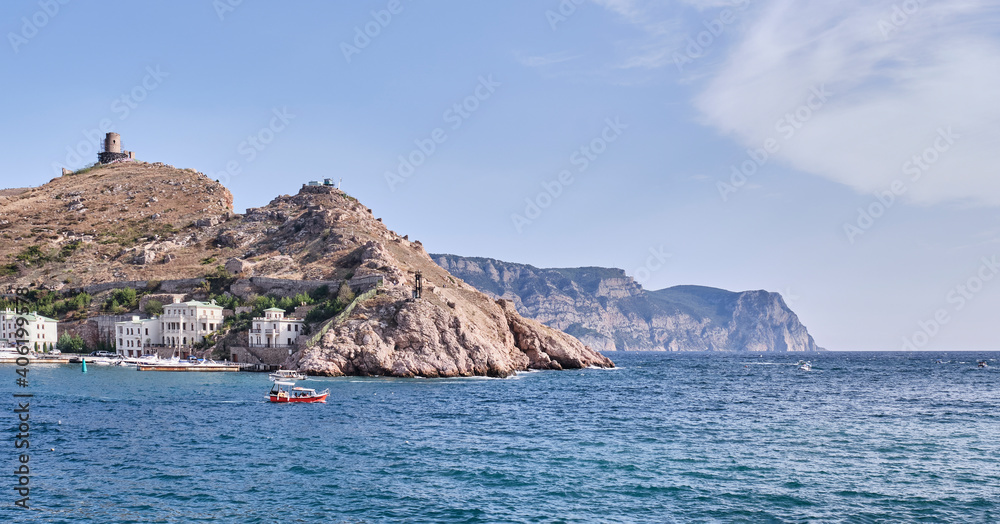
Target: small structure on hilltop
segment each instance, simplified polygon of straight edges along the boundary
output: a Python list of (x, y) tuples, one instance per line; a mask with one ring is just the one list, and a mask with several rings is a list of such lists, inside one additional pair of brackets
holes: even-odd
[(314, 180), (307, 183), (303, 184), (303, 187), (323, 187), (334, 188), (340, 189), (340, 185), (342, 181), (340, 178), (340, 182), (334, 183), (333, 179), (329, 178), (325, 178), (322, 183)]
[(130, 151), (126, 151), (122, 150), (121, 136), (117, 133), (110, 132), (107, 133), (100, 152), (98, 154), (98, 162), (101, 164), (107, 164), (122, 161), (129, 161), (134, 159), (134, 153)]

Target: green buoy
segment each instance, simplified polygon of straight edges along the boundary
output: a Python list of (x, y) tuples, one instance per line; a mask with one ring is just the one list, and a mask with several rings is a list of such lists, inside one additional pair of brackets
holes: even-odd
[(82, 372), (85, 373), (87, 372), (87, 367), (85, 358), (83, 358), (82, 361)]

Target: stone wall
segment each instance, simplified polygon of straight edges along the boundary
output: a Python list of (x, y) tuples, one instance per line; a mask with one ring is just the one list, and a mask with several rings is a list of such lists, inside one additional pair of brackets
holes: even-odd
[[(284, 296), (293, 296), (300, 293), (307, 293), (325, 285), (332, 291), (337, 292), (343, 280), (298, 280), (263, 277), (252, 277), (238, 280), (229, 288), (233, 294), (244, 298), (250, 294)], [(158, 281), (158, 296), (189, 294), (199, 288), (206, 280), (202, 278), (170, 280)], [(141, 291), (148, 288), (150, 281), (123, 281), (97, 284), (73, 290), (75, 292), (84, 291), (92, 295), (115, 289), (132, 288)], [(354, 292), (362, 292), (377, 286), (383, 279), (383, 275), (368, 275), (350, 279), (348, 283)], [(171, 302), (162, 302), (166, 305)]]
[(155, 294), (145, 295), (140, 298), (139, 305), (139, 310), (141, 313), (145, 313), (147, 303), (151, 300), (156, 300), (165, 306), (170, 304), (184, 302), (186, 295), (182, 294), (154, 293)]
[(277, 365), (281, 365), (296, 348), (280, 347), (282, 348), (255, 348), (230, 346), (230, 360), (234, 362), (256, 364)]
[(89, 294), (94, 295), (108, 290), (130, 288), (141, 290), (147, 288), (148, 282), (146, 281), (123, 281), (119, 282), (110, 282), (92, 285), (84, 287), (78, 290), (74, 289), (74, 291), (83, 291)]
[(97, 340), (116, 342), (115, 322), (124, 322), (132, 320), (133, 315), (127, 314), (125, 315), (104, 315), (88, 319), (88, 323), (93, 322), (96, 324)]
[(206, 280), (203, 278), (197, 278), (193, 279), (167, 280), (161, 282), (158, 291), (164, 293), (180, 293), (192, 291), (202, 285)]
[[(344, 280), (300, 280), (280, 279), (264, 277), (253, 277), (238, 280), (230, 287), (230, 291), (237, 296), (245, 298), (252, 294), (282, 296), (293, 296), (300, 293), (308, 293), (322, 286), (327, 286), (332, 292), (336, 292)], [(355, 293), (362, 292), (377, 286), (383, 279), (383, 275), (369, 275), (348, 280), (348, 284)]]
[[(117, 289), (132, 288), (138, 290), (145, 290), (149, 285), (150, 281), (119, 281), (96, 284), (73, 290), (74, 291), (84, 291), (92, 295), (111, 290)], [(205, 282), (205, 278), (196, 278), (194, 279), (164, 280), (159, 282), (158, 292), (173, 294), (190, 292)]]

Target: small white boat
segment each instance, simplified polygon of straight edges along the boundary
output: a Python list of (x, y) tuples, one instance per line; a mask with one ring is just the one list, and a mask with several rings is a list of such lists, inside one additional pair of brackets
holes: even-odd
[(800, 360), (796, 365), (798, 370), (806, 371), (810, 371), (812, 368), (810, 362), (802, 360)]
[(301, 372), (294, 370), (279, 370), (269, 374), (269, 377), (272, 382), (303, 380), (307, 377)]
[(141, 357), (125, 357), (119, 360), (116, 364), (117, 366), (130, 367), (135, 367), (139, 365), (147, 365), (151, 364), (155, 365), (161, 361), (156, 355), (145, 355)]

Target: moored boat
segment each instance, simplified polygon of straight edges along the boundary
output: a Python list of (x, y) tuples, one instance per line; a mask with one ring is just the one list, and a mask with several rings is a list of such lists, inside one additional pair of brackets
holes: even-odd
[(135, 368), (139, 371), (170, 371), (193, 372), (236, 372), (240, 370), (239, 364), (226, 362), (202, 361), (167, 360), (156, 362), (137, 363)]
[(329, 389), (318, 392), (313, 389), (297, 387), (294, 382), (280, 381), (276, 381), (269, 393), (269, 401), (275, 403), (290, 403), (294, 402), (311, 403), (325, 403), (326, 399), (329, 394)]
[(280, 369), (269, 374), (269, 377), (272, 382), (283, 381), (289, 381), (302, 380), (306, 379), (306, 375), (296, 370), (284, 370)]

